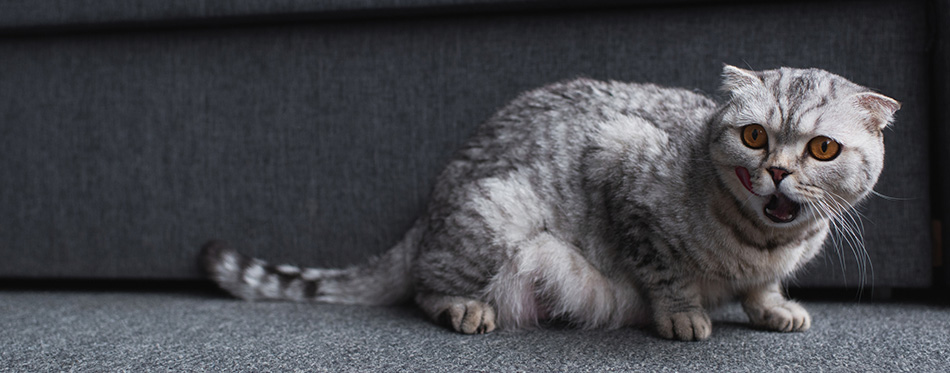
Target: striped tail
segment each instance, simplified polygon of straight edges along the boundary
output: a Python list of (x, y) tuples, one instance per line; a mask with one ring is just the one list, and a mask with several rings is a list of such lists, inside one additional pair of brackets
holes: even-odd
[(411, 299), (413, 292), (410, 271), (412, 259), (415, 255), (420, 228), (418, 223), (399, 243), (381, 256), (374, 258), (363, 264), (345, 269), (302, 268), (291, 265), (271, 265), (262, 260), (248, 257), (234, 250), (225, 241), (211, 241), (202, 246), (199, 263), (214, 282), (234, 296), (247, 300), (277, 300), (310, 301), (347, 304), (382, 305), (397, 303)]

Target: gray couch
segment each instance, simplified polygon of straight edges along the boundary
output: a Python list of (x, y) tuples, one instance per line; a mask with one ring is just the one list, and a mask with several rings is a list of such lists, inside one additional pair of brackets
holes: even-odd
[[(265, 314), (307, 312), (361, 324), (360, 315), (371, 314), (377, 327), (413, 325), (383, 334), (425, 329), (425, 336), (466, 344), (432, 328), (414, 311), (372, 311), (317, 305), (254, 305), (186, 292), (181, 287), (205, 286), (194, 260), (200, 245), (210, 237), (227, 239), (250, 254), (274, 261), (326, 267), (353, 265), (392, 246), (423, 208), (434, 176), (477, 125), (522, 90), (578, 76), (690, 87), (715, 94), (722, 62), (757, 69), (785, 66), (825, 68), (902, 101), (894, 129), (886, 131), (887, 161), (875, 197), (863, 207), (866, 251), (832, 246), (789, 285), (807, 296), (810, 288), (844, 296), (820, 304), (831, 319), (847, 320), (856, 295), (945, 294), (939, 221), (946, 221), (950, 200), (942, 195), (950, 184), (946, 104), (949, 98), (948, 1), (733, 2), (729, 1), (505, 1), (501, 0), (269, 1), (93, 1), (19, 0), (0, 3), (0, 285), (0, 307), (7, 307), (3, 325), (19, 322), (24, 308), (47, 313), (35, 335), (81, 333), (55, 321), (76, 303), (115, 302), (115, 319), (134, 325), (141, 321), (135, 310), (160, 308), (169, 301), (185, 302), (184, 307), (221, 307), (243, 325), (270, 323)], [(352, 351), (406, 359), (352, 367), (400, 368), (427, 367), (425, 357), (467, 359), (441, 350), (417, 350), (416, 361), (374, 339)], [(142, 345), (128, 358), (115, 358), (114, 367), (177, 368), (158, 356), (171, 352)], [(58, 356), (25, 349), (12, 360), (91, 367), (104, 358), (77, 364), (66, 339)], [(148, 319), (191, 331), (221, 320), (209, 317)], [(908, 319), (945, 327), (946, 307), (926, 308), (923, 314), (908, 314)], [(501, 334), (501, 344), (540, 343), (552, 332)], [(601, 365), (580, 353), (577, 367), (635, 369), (632, 365)], [(742, 368), (754, 351), (731, 349), (738, 360), (724, 367)], [(290, 368), (336, 369), (325, 358), (314, 365), (284, 365)], [(354, 333), (349, 342), (376, 338), (373, 328)], [(96, 280), (78, 292), (63, 290), (76, 280)], [(195, 359), (192, 368), (214, 369), (216, 360)], [(602, 337), (591, 331), (581, 337), (597, 349)], [(230, 350), (253, 354), (254, 348), (221, 341)], [(729, 328), (737, 312), (726, 310), (719, 322)], [(529, 354), (514, 358), (522, 369), (531, 370)], [(872, 351), (844, 348), (870, 359), (882, 357)], [(927, 335), (910, 333), (908, 351)], [(946, 367), (946, 353), (925, 361)], [(810, 342), (833, 343), (841, 335), (813, 333), (830, 339)], [(95, 291), (130, 283), (119, 293)], [(737, 328), (735, 344), (753, 331)], [(783, 344), (783, 335), (754, 334)], [(536, 366), (574, 371), (570, 364)], [(891, 311), (864, 305), (883, 318)], [(314, 345), (287, 345), (287, 349), (314, 349)], [(474, 349), (492, 348), (489, 342), (475, 342)], [(848, 341), (858, 343), (874, 336), (865, 334)], [(273, 347), (265, 332), (258, 343)], [(505, 360), (482, 367), (505, 368)], [(123, 308), (124, 299), (143, 308)], [(96, 324), (88, 314), (78, 320)]]

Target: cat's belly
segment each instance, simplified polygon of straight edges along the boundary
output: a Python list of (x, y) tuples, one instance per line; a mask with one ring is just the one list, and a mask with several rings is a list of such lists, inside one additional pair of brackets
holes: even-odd
[(583, 328), (612, 328), (641, 323), (647, 319), (646, 307), (637, 291), (631, 284), (607, 277), (580, 254), (576, 247), (559, 239), (548, 233), (542, 233), (524, 242), (511, 260), (502, 267), (487, 287), (485, 296), (496, 308), (499, 324), (504, 327), (530, 327), (547, 320), (562, 320)]

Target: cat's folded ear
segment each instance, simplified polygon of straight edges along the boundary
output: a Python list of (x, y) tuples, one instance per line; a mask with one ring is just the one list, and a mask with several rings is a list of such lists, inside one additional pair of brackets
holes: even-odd
[(900, 109), (901, 105), (898, 101), (886, 96), (872, 92), (864, 92), (853, 95), (852, 100), (859, 108), (867, 113), (870, 119), (869, 125), (875, 130), (882, 130), (893, 122), (895, 112)]
[(752, 71), (741, 69), (731, 65), (725, 64), (722, 73), (722, 84), (720, 89), (725, 92), (735, 94), (750, 88), (752, 88), (763, 84), (762, 80)]

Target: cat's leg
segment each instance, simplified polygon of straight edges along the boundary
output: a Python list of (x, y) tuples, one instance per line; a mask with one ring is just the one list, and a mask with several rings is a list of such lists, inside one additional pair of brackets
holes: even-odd
[(495, 329), (495, 312), (492, 306), (484, 302), (464, 297), (439, 295), (431, 293), (421, 293), (416, 296), (416, 302), (431, 319), (458, 332), (466, 334), (481, 334), (490, 332)]
[(681, 279), (671, 279), (671, 280), (649, 285), (647, 293), (650, 298), (654, 323), (657, 333), (664, 338), (691, 341), (705, 340), (710, 336), (712, 329), (711, 321), (701, 302), (697, 287)]
[(487, 293), (492, 280), (506, 264), (516, 257), (521, 248), (518, 243), (544, 229), (540, 209), (543, 205), (525, 178), (510, 174), (508, 177), (482, 179), (473, 184), (453, 187), (453, 193), (436, 193), (431, 205), (428, 228), (420, 242), (419, 253), (413, 264), (414, 287), (417, 293), (416, 302), (434, 321), (443, 323), (453, 329), (467, 334), (492, 331), (498, 325), (495, 307), (512, 307), (511, 305), (494, 303)]
[(712, 323), (702, 304), (702, 295), (699, 286), (693, 278), (673, 264), (673, 252), (666, 244), (654, 241), (650, 243), (642, 242), (639, 247), (647, 252), (635, 261), (635, 270), (642, 289), (649, 300), (652, 309), (654, 325), (658, 334), (664, 338), (691, 341), (705, 340), (711, 335)]
[(476, 213), (463, 207), (440, 219), (439, 224), (433, 224), (420, 244), (420, 253), (413, 264), (414, 287), (416, 291), (416, 303), (433, 321), (461, 333), (470, 334), (491, 332), (496, 326), (495, 311), (484, 297), (484, 290), (493, 275), (498, 269), (506, 251), (502, 243), (493, 242), (484, 224), (480, 224)]
[(786, 332), (798, 332), (808, 330), (811, 324), (811, 318), (808, 312), (799, 304), (784, 297), (777, 282), (750, 290), (745, 296), (742, 302), (743, 307), (753, 325), (770, 330)]

